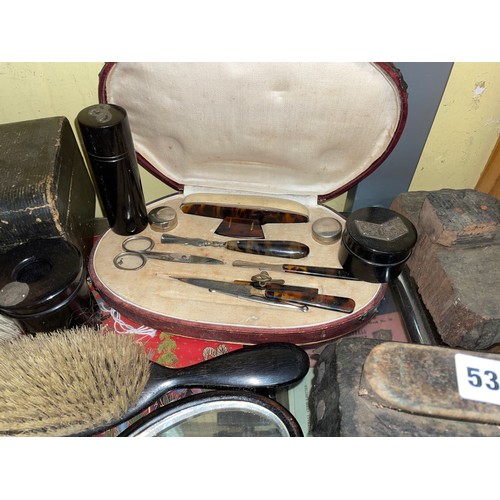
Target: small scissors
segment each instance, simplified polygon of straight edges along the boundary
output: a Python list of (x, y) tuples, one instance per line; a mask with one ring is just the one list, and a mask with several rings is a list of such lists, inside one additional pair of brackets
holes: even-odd
[(224, 264), (219, 260), (211, 258), (187, 254), (164, 252), (153, 252), (154, 242), (150, 237), (144, 236), (132, 236), (123, 241), (122, 246), (124, 251), (116, 255), (113, 260), (114, 265), (118, 268), (124, 270), (137, 270), (143, 267), (148, 259), (153, 259), (171, 262), (198, 264)]

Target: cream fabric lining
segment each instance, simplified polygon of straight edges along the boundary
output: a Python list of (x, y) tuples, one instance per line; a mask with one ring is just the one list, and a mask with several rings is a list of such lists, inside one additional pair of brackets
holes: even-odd
[(315, 196), (336, 191), (364, 172), (384, 153), (393, 137), (400, 115), (400, 97), (395, 84), (375, 65), (368, 63), (120, 63), (114, 66), (107, 78), (106, 89), (108, 102), (122, 105), (128, 112), (136, 150), (163, 175), (193, 191), (198, 189), (294, 196)]
[[(336, 217), (344, 226), (344, 219), (326, 207), (316, 205), (309, 208), (310, 218), (309, 223), (291, 224), (267, 224), (263, 226), (267, 239), (285, 239), (299, 241), (308, 244), (311, 252), (305, 259), (281, 259), (231, 251), (221, 248), (160, 244), (161, 234), (148, 228), (140, 234), (150, 236), (155, 242), (154, 250), (188, 253), (213, 257), (223, 261), (226, 265), (207, 265), (179, 264), (149, 260), (144, 268), (136, 271), (125, 271), (114, 268), (113, 257), (121, 251), (121, 244), (126, 237), (117, 235), (111, 231), (106, 232), (96, 245), (92, 266), (98, 279), (107, 291), (125, 303), (162, 316), (207, 324), (262, 328), (297, 328), (316, 325), (329, 325), (337, 319), (346, 318), (346, 314), (312, 308), (307, 313), (252, 303), (248, 301), (209, 291), (171, 279), (168, 275), (226, 280), (248, 280), (259, 270), (232, 267), (233, 260), (241, 260), (279, 264), (293, 264), (335, 267), (340, 267), (338, 260), (338, 243), (331, 245), (321, 245), (312, 239), (311, 228), (315, 220), (327, 216)], [(307, 276), (269, 271), (272, 277), (285, 280), (287, 284), (318, 287), (321, 293), (353, 298), (357, 304), (353, 316), (373, 301), (379, 290), (379, 284)], [(178, 212), (178, 226), (168, 234), (222, 241), (228, 240), (213, 233), (221, 220), (185, 214), (179, 208), (184, 198), (179, 194), (148, 204), (148, 211), (163, 204), (172, 207)]]

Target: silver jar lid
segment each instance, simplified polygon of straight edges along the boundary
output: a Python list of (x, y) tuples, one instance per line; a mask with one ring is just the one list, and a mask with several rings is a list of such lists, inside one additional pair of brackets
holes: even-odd
[(342, 227), (339, 221), (332, 217), (324, 217), (315, 221), (312, 226), (312, 233), (313, 239), (319, 243), (324, 244), (332, 244), (339, 240), (342, 231)]
[(148, 220), (151, 227), (154, 231), (162, 232), (166, 232), (171, 230), (177, 226), (177, 216), (176, 212), (173, 208), (166, 206), (160, 206), (151, 210), (148, 214)]

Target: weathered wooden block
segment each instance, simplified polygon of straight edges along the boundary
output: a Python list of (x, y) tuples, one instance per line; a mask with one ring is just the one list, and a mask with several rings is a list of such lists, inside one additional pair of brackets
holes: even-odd
[(4, 253), (20, 244), (39, 238), (60, 237), (75, 244), (86, 258), (92, 245), (93, 227), (96, 200), (93, 186), (75, 137), (68, 120), (64, 117), (51, 117), (41, 119), (10, 123), (0, 125), (0, 252)]
[(419, 224), (425, 232), (429, 234), (434, 243), (445, 246), (451, 246), (460, 244), (467, 245), (483, 245), (494, 241), (500, 226), (500, 208), (498, 200), (486, 194), (473, 190), (451, 190), (447, 189), (428, 193), (423, 202), (419, 217)]
[[(494, 404), (465, 400), (459, 395), (453, 357), (456, 351), (445, 347), (415, 345), (362, 338), (343, 338), (327, 346), (321, 353), (316, 365), (309, 403), (310, 411), (310, 431), (313, 436), (377, 437), (500, 436), (500, 407)], [(499, 354), (481, 353), (482, 357), (499, 360)]]
[(476, 350), (485, 349), (500, 341), (500, 202), (493, 197), (473, 190), (452, 190), (446, 189), (441, 191), (405, 193), (398, 196), (391, 205), (392, 209), (409, 218), (418, 230), (418, 240), (412, 255), (407, 264), (411, 275), (416, 283), (423, 302), (429, 311), (443, 341), (450, 346)]

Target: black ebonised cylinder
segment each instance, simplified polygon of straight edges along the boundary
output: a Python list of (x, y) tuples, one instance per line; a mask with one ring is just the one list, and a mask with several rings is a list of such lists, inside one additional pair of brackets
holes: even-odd
[(126, 110), (120, 106), (109, 104), (97, 104), (84, 109), (77, 115), (77, 121), (80, 131), (83, 144), (91, 169), (96, 190), (104, 213), (112, 230), (116, 233), (122, 235), (132, 235), (142, 232), (148, 225), (147, 211), (128, 118)]

